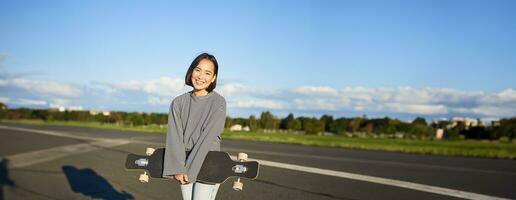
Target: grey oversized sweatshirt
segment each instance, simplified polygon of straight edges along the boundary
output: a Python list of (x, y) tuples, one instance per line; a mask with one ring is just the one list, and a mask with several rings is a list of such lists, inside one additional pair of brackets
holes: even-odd
[[(188, 92), (177, 97), (172, 101), (169, 112), (165, 155), (163, 176), (168, 177), (177, 174), (187, 174), (190, 182), (195, 182), (200, 169), (205, 157), (209, 151), (220, 151), (220, 135), (224, 128), (226, 113), (226, 102), (224, 97), (213, 91), (204, 96), (193, 96), (192, 92)], [(189, 151), (189, 155), (185, 154)]]

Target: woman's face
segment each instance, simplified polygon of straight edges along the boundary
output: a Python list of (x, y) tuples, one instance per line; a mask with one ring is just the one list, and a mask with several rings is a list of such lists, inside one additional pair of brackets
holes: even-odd
[(215, 72), (214, 71), (215, 67), (213, 63), (210, 60), (206, 59), (202, 59), (199, 63), (193, 70), (191, 78), (192, 84), (195, 90), (197, 91), (206, 90), (212, 82), (214, 82), (216, 78)]

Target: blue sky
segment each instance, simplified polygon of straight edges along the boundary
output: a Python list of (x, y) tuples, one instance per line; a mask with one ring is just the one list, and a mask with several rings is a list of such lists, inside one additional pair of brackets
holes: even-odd
[(420, 115), (430, 118), (461, 116), (477, 118), (498, 118), (516, 115), (516, 32), (516, 2), (512, 1), (377, 1), (208, 1), (196, 2), (148, 1), (1, 1), (0, 7), (0, 100), (12, 107), (52, 107), (61, 106), (77, 109), (166, 112), (171, 99), (189, 89), (180, 82), (188, 66), (195, 56), (203, 51), (216, 55), (220, 65), (219, 86), (216, 90), (224, 95), (228, 102), (228, 113), (233, 116), (246, 116), (268, 110), (279, 116), (288, 114), (318, 116), (327, 113), (339, 116), (397, 117), (408, 120)]

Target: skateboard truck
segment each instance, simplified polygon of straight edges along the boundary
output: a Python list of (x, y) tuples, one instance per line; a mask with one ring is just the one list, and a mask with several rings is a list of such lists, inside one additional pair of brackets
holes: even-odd
[[(149, 160), (145, 158), (141, 158), (137, 160), (136, 159), (135, 164), (141, 167), (144, 167), (148, 165), (149, 164)], [(151, 156), (154, 153), (155, 149), (153, 148), (147, 148), (146, 150), (146, 154), (147, 156)]]
[[(141, 167), (144, 167), (148, 165), (149, 163), (148, 159), (142, 158), (135, 161), (135, 164)], [(149, 176), (145, 170), (143, 174), (140, 174), (139, 178), (140, 182), (144, 183), (148, 183), (149, 181)], [(146, 148), (146, 155), (148, 156), (150, 156), (154, 153), (155, 149), (153, 148)]]
[(149, 162), (148, 159), (142, 158), (141, 158), (137, 160), (136, 159), (135, 164), (141, 167), (143, 167), (147, 166)]
[(245, 166), (241, 165), (236, 165), (232, 167), (232, 170), (236, 173), (240, 173), (238, 174), (244, 173), (248, 170), (247, 169)]
[[(248, 170), (247, 169), (245, 166), (241, 165), (236, 165), (232, 167), (232, 170), (236, 173), (244, 173)], [(243, 189), (243, 184), (240, 180), (240, 178), (239, 178), (233, 183), (233, 187), (232, 188), (237, 191), (242, 191)], [(243, 162), (247, 161), (248, 157), (249, 156), (245, 153), (238, 153), (237, 160), (241, 162)]]

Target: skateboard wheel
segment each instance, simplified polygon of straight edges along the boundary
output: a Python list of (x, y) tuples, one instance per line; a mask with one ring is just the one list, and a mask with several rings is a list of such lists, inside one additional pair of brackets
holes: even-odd
[(243, 183), (238, 180), (239, 181), (235, 181), (233, 184), (233, 187), (232, 188), (236, 191), (242, 191), (243, 189)]
[(149, 181), (149, 176), (145, 173), (146, 174), (141, 174), (139, 178), (140, 182), (144, 183), (148, 183)]
[(244, 153), (238, 153), (238, 160), (242, 161), (246, 161), (248, 158), (248, 154)]
[(151, 155), (154, 153), (155, 149), (153, 148), (146, 148), (146, 155), (150, 156)]

